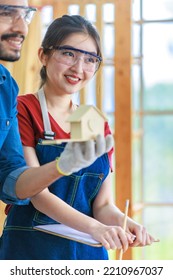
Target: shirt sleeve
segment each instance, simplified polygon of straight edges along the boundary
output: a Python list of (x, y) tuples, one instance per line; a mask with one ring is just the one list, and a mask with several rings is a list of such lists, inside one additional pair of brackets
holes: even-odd
[(24, 159), (23, 151), (19, 133), (17, 117), (14, 117), (14, 119), (1, 150), (0, 163), (0, 199), (6, 203), (24, 205), (29, 203), (29, 199), (26, 199), (22, 200), (17, 198), (15, 190), (16, 182), (19, 176), (28, 168)]
[(22, 143), (24, 146), (35, 147), (35, 137), (34, 132), (32, 119), (30, 114), (29, 110), (25, 104), (19, 97), (18, 100), (18, 105), (17, 107), (18, 111), (18, 115), (19, 129)]

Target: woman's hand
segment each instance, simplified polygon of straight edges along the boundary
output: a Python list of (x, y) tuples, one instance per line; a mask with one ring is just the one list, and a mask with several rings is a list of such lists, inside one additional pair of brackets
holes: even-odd
[(124, 252), (128, 249), (129, 245), (133, 243), (133, 235), (124, 231), (120, 226), (108, 226), (101, 224), (99, 226), (95, 228), (93, 232), (91, 234), (93, 237), (95, 239), (101, 243), (107, 250), (111, 249), (115, 250), (116, 249), (121, 250), (119, 249), (123, 249), (123, 253)]
[(134, 238), (133, 244), (132, 242), (130, 245), (130, 247), (142, 247), (147, 245), (151, 245), (154, 242), (158, 242), (159, 240), (154, 238), (154, 237), (149, 234), (144, 226), (141, 225), (129, 218), (127, 220), (127, 229), (126, 227), (127, 232), (133, 234)]

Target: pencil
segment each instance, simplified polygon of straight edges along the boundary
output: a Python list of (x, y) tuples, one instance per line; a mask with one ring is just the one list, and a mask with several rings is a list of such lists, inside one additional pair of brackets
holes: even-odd
[[(126, 200), (125, 208), (125, 212), (123, 224), (123, 229), (126, 230), (126, 226), (128, 213), (129, 204), (129, 200)], [(124, 249), (121, 249), (119, 255), (119, 260), (122, 260), (123, 250)]]

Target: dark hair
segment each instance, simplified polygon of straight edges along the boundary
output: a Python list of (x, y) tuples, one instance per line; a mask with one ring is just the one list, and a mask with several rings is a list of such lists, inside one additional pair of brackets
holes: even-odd
[[(50, 47), (55, 46), (61, 45), (61, 44), (67, 37), (73, 33), (85, 33), (92, 37), (96, 44), (97, 51), (97, 55), (101, 57), (102, 57), (100, 43), (100, 37), (95, 27), (87, 20), (83, 17), (79, 15), (64, 15), (60, 18), (58, 18), (53, 21), (48, 28), (46, 33), (42, 42), (42, 47), (45, 54), (47, 53), (47, 54), (51, 53)], [(41, 79), (41, 86), (39, 87), (42, 87), (46, 81), (47, 76), (46, 73), (46, 68), (44, 65), (41, 69), (40, 73)]]

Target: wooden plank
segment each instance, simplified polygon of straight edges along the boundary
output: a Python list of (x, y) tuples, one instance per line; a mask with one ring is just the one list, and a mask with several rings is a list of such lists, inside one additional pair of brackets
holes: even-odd
[[(80, 4), (81, 2), (81, 0), (29, 0), (29, 4), (32, 5), (36, 5), (34, 6), (40, 5), (40, 1), (42, 6), (49, 5), (53, 5), (54, 2), (63, 2), (66, 4), (64, 5), (75, 4)], [(86, 3), (89, 4), (99, 4), (101, 5), (103, 3), (107, 4), (108, 3), (115, 3), (119, 0), (82, 0), (82, 1), (85, 5)]]
[[(103, 111), (103, 82), (102, 84), (103, 78), (103, 68), (102, 65), (96, 74), (96, 104), (98, 108), (102, 111)], [(102, 38), (103, 32), (103, 15), (102, 13), (103, 9), (103, 5), (101, 3), (97, 3), (96, 8), (96, 26), (98, 33), (99, 31), (100, 38)]]
[(53, 18), (55, 19), (62, 16), (63, 15), (68, 14), (68, 8), (67, 1), (56, 1), (54, 0), (52, 5), (53, 7)]
[[(86, 104), (87, 102), (87, 88), (85, 87), (81, 89), (80, 92), (79, 98), (80, 100), (80, 104)], [(74, 3), (79, 5), (79, 14), (84, 17), (85, 17), (85, 13), (86, 3), (84, 1), (80, 1), (76, 3), (76, 2)], [(70, 0), (70, 4), (72, 4), (71, 2)]]
[[(115, 27), (115, 68), (115, 103), (115, 120), (116, 125), (115, 130), (116, 156), (116, 204), (123, 212), (126, 199), (130, 199), (129, 216), (133, 212), (131, 211), (132, 195), (132, 183), (131, 164), (132, 160), (131, 147), (131, 78), (130, 74), (131, 70), (131, 0), (119, 0), (116, 4)], [(123, 259), (132, 259), (132, 253), (130, 249), (123, 255)]]

